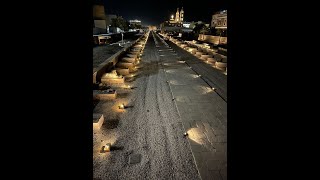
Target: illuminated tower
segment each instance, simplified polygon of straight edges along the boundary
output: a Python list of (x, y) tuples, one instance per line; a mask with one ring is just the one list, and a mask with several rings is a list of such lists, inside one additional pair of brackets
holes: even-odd
[(177, 8), (177, 10), (175, 20), (176, 23), (179, 23), (180, 19), (179, 14), (179, 8)]
[(182, 23), (184, 19), (184, 13), (183, 6), (180, 12), (180, 23)]

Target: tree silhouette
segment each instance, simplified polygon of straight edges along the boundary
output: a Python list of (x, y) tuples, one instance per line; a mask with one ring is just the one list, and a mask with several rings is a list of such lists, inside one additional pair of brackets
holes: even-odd
[(126, 20), (121, 17), (116, 17), (118, 18), (112, 18), (111, 21), (112, 19), (111, 26), (113, 27), (117, 27), (121, 29), (121, 30), (128, 31), (128, 24)]

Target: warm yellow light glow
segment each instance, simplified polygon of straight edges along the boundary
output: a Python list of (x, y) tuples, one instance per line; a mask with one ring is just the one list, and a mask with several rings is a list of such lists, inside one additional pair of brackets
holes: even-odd
[(171, 19), (175, 18), (174, 17), (174, 15), (171, 15)]
[(104, 153), (105, 151), (105, 146), (102, 146), (100, 152), (100, 153)]
[(198, 75), (193, 74), (189, 75), (194, 78), (198, 78)]
[(110, 142), (109, 144), (108, 142), (105, 147), (105, 151), (108, 152), (110, 152), (111, 146)]
[(120, 104), (119, 108), (122, 109), (124, 109), (124, 104)]
[(189, 134), (186, 132), (185, 131), (184, 136), (187, 136)]
[(199, 144), (205, 144), (205, 140), (206, 138), (205, 134), (200, 130), (202, 129), (196, 128), (192, 128), (187, 131), (188, 135), (188, 138)]

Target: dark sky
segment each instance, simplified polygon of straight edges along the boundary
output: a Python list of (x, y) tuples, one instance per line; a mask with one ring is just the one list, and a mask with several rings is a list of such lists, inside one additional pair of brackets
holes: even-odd
[(141, 20), (143, 25), (158, 25), (162, 22), (169, 19), (170, 15), (175, 14), (177, 7), (181, 8), (183, 6), (185, 14), (184, 21), (197, 21), (201, 20), (209, 23), (211, 21), (212, 15), (215, 11), (227, 9), (226, 0), (99, 0), (102, 1), (105, 7), (106, 14), (114, 14), (122, 16), (127, 20), (133, 19), (137, 19)]

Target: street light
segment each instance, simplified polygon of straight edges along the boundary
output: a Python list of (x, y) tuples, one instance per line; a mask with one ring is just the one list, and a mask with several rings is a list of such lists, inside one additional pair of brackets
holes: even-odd
[(106, 151), (104, 152), (110, 152), (111, 148), (111, 143), (107, 143), (104, 150)]
[(119, 109), (125, 109), (125, 105), (122, 103), (121, 105), (120, 103)]

